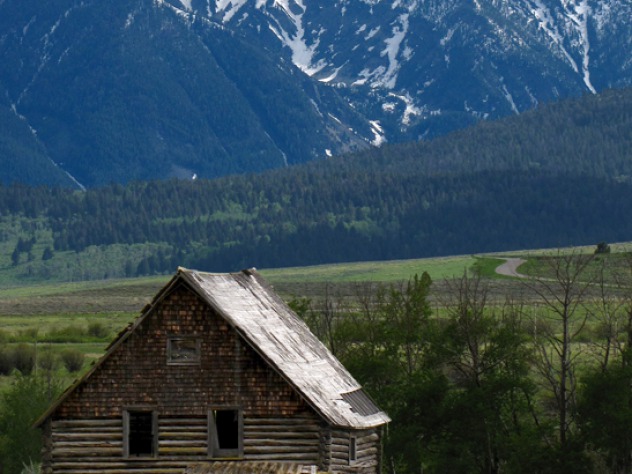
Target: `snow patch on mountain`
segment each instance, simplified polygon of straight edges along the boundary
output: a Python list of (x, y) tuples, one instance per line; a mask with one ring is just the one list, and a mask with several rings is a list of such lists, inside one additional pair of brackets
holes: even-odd
[(371, 130), (374, 136), (370, 143), (374, 146), (380, 146), (386, 142), (386, 137), (383, 129), (378, 120), (370, 120), (369, 122), (371, 126)]
[(246, 4), (248, 0), (216, 0), (216, 9), (217, 13), (224, 13), (222, 18), (222, 22), (227, 23), (231, 20), (236, 13)]
[(307, 75), (312, 76), (322, 70), (326, 65), (326, 61), (322, 60), (313, 65), (313, 59), (320, 42), (320, 38), (316, 38), (309, 46), (305, 36), (305, 29), (303, 23), (303, 16), (306, 12), (306, 8), (302, 0), (293, 0), (293, 4), (301, 11), (296, 14), (291, 7), (288, 0), (274, 0), (274, 6), (281, 9), (294, 26), (295, 32), (290, 34), (284, 29), (279, 21), (275, 20), (276, 25), (269, 24), (269, 27), (281, 42), (291, 50), (292, 54), (292, 62)]
[(386, 47), (380, 54), (383, 58), (385, 55), (388, 59), (388, 67), (378, 80), (373, 85), (373, 87), (383, 87), (387, 89), (394, 89), (395, 87), (400, 66), (398, 59), (400, 48), (408, 32), (409, 26), (409, 12), (399, 16), (398, 20), (392, 29), (393, 36), (385, 40)]
[(192, 11), (192, 0), (179, 0), (182, 5), (185, 9), (187, 11)]
[(590, 43), (588, 31), (588, 20), (591, 10), (586, 0), (581, 0), (578, 2), (571, 0), (562, 0), (567, 16), (575, 27), (579, 35), (579, 49), (582, 55), (582, 65), (583, 79), (586, 86), (592, 93), (597, 93), (591, 82), (590, 77), (590, 69), (589, 71), (590, 59), (589, 53), (590, 47)]

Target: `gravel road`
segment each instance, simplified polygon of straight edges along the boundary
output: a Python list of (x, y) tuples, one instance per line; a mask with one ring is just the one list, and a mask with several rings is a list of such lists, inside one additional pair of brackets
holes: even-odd
[(496, 273), (501, 275), (520, 278), (527, 278), (527, 275), (522, 274), (517, 271), (518, 267), (523, 263), (527, 261), (520, 258), (506, 258), (504, 263), (496, 268)]

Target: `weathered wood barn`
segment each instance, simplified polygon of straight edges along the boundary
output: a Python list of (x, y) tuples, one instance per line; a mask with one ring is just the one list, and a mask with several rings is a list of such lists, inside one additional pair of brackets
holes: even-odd
[(295, 472), (379, 473), (382, 426), (390, 420), (370, 399), (350, 374), (253, 269), (233, 274), (213, 274), (181, 269), (124, 332), (112, 343), (102, 358), (58, 399), (37, 423), (44, 433), (43, 474), (140, 473)]

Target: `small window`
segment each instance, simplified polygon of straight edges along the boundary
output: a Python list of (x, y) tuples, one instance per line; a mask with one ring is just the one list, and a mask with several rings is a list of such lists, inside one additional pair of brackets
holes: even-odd
[(200, 339), (191, 337), (170, 337), (168, 340), (167, 352), (168, 356), (168, 364), (175, 365), (198, 365), (201, 359), (200, 354)]
[(156, 429), (157, 423), (155, 411), (145, 409), (139, 410), (130, 409), (124, 412), (124, 435), (125, 457), (153, 457), (157, 454), (156, 437)]
[(237, 409), (226, 409), (222, 408), (210, 410), (209, 415), (209, 456), (215, 458), (232, 458), (241, 457), (243, 453), (243, 423), (241, 411)]
[(349, 463), (352, 464), (356, 462), (357, 458), (357, 438), (354, 436), (350, 436), (349, 443)]

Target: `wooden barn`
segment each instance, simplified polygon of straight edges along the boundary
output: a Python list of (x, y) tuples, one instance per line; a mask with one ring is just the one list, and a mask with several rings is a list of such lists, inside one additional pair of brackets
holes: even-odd
[(185, 473), (190, 474), (233, 473), (314, 473), (318, 471), (349, 473), (376, 473), (380, 471), (381, 433), (389, 418), (371, 400), (358, 383), (253, 269), (233, 274), (216, 274), (180, 269), (134, 322), (122, 332), (88, 373), (67, 390), (37, 422), (44, 435), (43, 474)]

